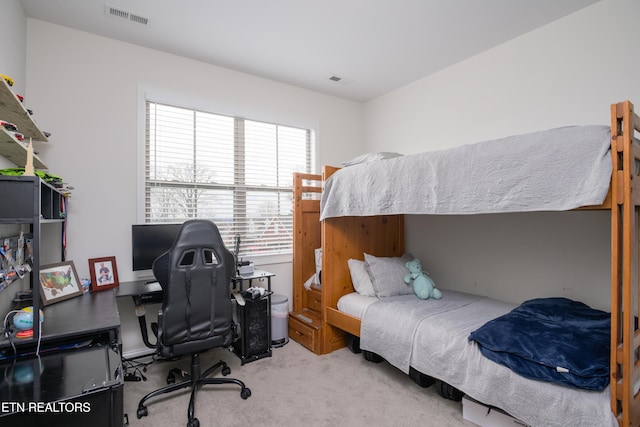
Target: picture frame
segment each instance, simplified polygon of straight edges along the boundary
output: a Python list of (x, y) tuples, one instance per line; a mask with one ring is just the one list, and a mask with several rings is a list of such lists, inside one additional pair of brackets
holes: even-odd
[(96, 292), (114, 288), (119, 286), (116, 260), (115, 256), (108, 256), (110, 257), (94, 258), (88, 260), (91, 279), (91, 291)]
[(83, 294), (82, 287), (77, 274), (73, 261), (66, 261), (58, 263), (45, 265), (40, 268), (39, 275), (41, 301), (43, 306), (49, 305), (55, 303), (78, 296)]

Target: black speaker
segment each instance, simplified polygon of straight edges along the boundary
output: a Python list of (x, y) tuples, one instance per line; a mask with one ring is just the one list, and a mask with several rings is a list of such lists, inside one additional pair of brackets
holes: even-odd
[(245, 306), (237, 305), (237, 315), (240, 326), (240, 339), (233, 344), (234, 351), (240, 358), (242, 364), (262, 358), (271, 356), (270, 329), (270, 300), (268, 295), (257, 299), (246, 298)]

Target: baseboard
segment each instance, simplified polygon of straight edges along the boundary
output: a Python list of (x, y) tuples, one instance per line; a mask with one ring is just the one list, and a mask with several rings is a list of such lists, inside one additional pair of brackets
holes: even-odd
[(140, 357), (149, 356), (153, 355), (156, 351), (147, 347), (143, 347), (123, 352), (123, 354), (122, 355), (124, 359), (131, 359)]

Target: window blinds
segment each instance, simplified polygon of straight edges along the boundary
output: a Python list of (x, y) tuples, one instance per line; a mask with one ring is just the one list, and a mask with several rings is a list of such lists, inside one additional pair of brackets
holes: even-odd
[(314, 173), (315, 144), (313, 130), (298, 128), (205, 112), (148, 101), (146, 105), (145, 182), (145, 196), (144, 209), (146, 222), (180, 222), (195, 218), (210, 219), (216, 223), (228, 247), (233, 247), (234, 236), (241, 235), (241, 256), (264, 255), (290, 253), (292, 249), (292, 172)]

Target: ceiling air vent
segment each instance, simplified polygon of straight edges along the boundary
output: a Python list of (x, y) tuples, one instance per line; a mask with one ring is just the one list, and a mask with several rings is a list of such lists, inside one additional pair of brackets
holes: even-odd
[(352, 79), (346, 78), (335, 74), (329, 77), (330, 82), (331, 81), (343, 85), (348, 85), (352, 84), (354, 80)]
[(133, 14), (129, 14), (129, 19), (134, 22), (145, 25), (149, 24), (148, 23), (148, 18), (143, 17), (138, 15)]
[(105, 3), (104, 7), (104, 11), (105, 15), (128, 20), (139, 24), (148, 25), (149, 19), (138, 15), (134, 14), (122, 9)]

